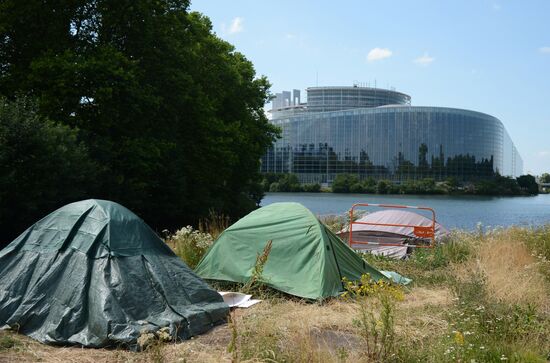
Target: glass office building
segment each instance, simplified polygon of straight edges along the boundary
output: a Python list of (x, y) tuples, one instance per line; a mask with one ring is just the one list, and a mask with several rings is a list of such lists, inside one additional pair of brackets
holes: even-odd
[(522, 160), (505, 128), (497, 118), (478, 112), (459, 109), (436, 107), (418, 107), (410, 105), (410, 96), (391, 90), (363, 87), (315, 87), (307, 89), (308, 103), (300, 103), (296, 97), (276, 100), (277, 107), (271, 110), (272, 116), (271, 122), (281, 128), (282, 135), (262, 158), (261, 172), (295, 173), (303, 183), (331, 183), (337, 175), (342, 173), (355, 174), (362, 179), (370, 177), (398, 181), (412, 179), (433, 178), (440, 181), (452, 176), (461, 181), (470, 181), (491, 177), (497, 172), (503, 175), (516, 176), (522, 174)]

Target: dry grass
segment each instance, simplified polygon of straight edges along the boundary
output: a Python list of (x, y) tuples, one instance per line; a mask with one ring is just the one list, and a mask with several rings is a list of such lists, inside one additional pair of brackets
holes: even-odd
[(115, 362), (148, 362), (147, 355), (142, 355), (124, 350), (90, 349), (71, 347), (57, 347), (45, 345), (24, 336), (9, 332), (0, 332), (0, 337), (9, 337), (13, 339), (17, 342), (16, 346), (10, 349), (4, 350), (0, 350), (0, 362), (39, 362), (53, 363), (76, 362), (92, 363)]
[(214, 240), (216, 240), (222, 232), (230, 226), (231, 222), (229, 216), (225, 215), (222, 213), (218, 213), (214, 210), (210, 210), (208, 217), (203, 219), (199, 221), (199, 230), (203, 233), (207, 233), (211, 235)]
[(550, 284), (538, 270), (539, 261), (521, 240), (515, 239), (515, 234), (504, 231), (490, 236), (474, 247), (474, 256), (466, 263), (455, 266), (456, 276), (460, 279), (466, 279), (473, 274), (481, 274), (484, 278), (487, 291), (494, 299), (508, 304), (533, 305), (543, 312), (550, 313)]
[(417, 287), (411, 291), (411, 293), (407, 294), (405, 299), (400, 305), (403, 309), (412, 310), (422, 308), (428, 306), (439, 306), (443, 307), (451, 304), (453, 296), (451, 292), (448, 288), (433, 288)]
[[(357, 303), (351, 301), (333, 300), (323, 304), (278, 299), (265, 301), (248, 309), (234, 310), (233, 316), (238, 334), (237, 348), (240, 360), (253, 362), (265, 360), (303, 362), (366, 362), (362, 348), (362, 338), (352, 322), (357, 316), (359, 308)], [(175, 344), (166, 344), (161, 347), (159, 352), (152, 351), (141, 353), (136, 353), (123, 350), (87, 349), (73, 347), (63, 348), (47, 346), (26, 337), (12, 333), (3, 333), (14, 337), (21, 344), (15, 349), (11, 349), (6, 353), (0, 351), (0, 362), (8, 362), (15, 361), (28, 362), (40, 361), (48, 363), (73, 362), (152, 362), (156, 361), (173, 362), (216, 362), (231, 361), (232, 355), (227, 349), (231, 339), (231, 329), (227, 324), (191, 340)], [(399, 303), (400, 311), (396, 327), (399, 334), (420, 340), (428, 335), (439, 334), (446, 327), (445, 322), (436, 314), (418, 314), (433, 308), (440, 310), (449, 303), (449, 292), (445, 289), (433, 290), (421, 288), (407, 295), (404, 301)]]
[(396, 331), (399, 336), (406, 339), (410, 345), (415, 347), (415, 349), (422, 349), (428, 347), (436, 340), (440, 337), (445, 335), (449, 325), (445, 318), (444, 313), (451, 305), (453, 296), (449, 289), (445, 288), (431, 288), (419, 287), (413, 289), (397, 307), (396, 320)]
[[(545, 361), (550, 350), (550, 283), (540, 268), (545, 245), (537, 242), (542, 231), (512, 230), (492, 232), (488, 235), (465, 234), (457, 236), (465, 245), (449, 245), (439, 250), (424, 252), (407, 261), (372, 260), (385, 269), (394, 269), (413, 279), (412, 287), (407, 288), (404, 300), (396, 303), (394, 316), (397, 351), (390, 361), (411, 362), (501, 361), (503, 357), (512, 361)], [(228, 324), (217, 327), (208, 333), (185, 342), (159, 345), (141, 353), (117, 350), (48, 347), (21, 335), (0, 331), (0, 342), (7, 336), (3, 349), (0, 343), (0, 362), (132, 362), (260, 362), (369, 362), (364, 349), (365, 341), (360, 328), (354, 324), (360, 311), (360, 304), (352, 300), (334, 299), (322, 304), (289, 299), (280, 296), (270, 298), (248, 309), (237, 309), (232, 312), (233, 327)], [(456, 342), (455, 331), (459, 331), (464, 343)], [(537, 245), (543, 248), (535, 254), (530, 247)], [(375, 300), (367, 300), (368, 305), (376, 306)], [(550, 235), (547, 230), (542, 235), (543, 240)], [(232, 343), (236, 350), (227, 350)]]

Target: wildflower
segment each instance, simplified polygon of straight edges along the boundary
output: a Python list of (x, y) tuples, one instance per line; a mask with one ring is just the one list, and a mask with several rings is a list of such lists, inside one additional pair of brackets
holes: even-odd
[(463, 345), (464, 343), (464, 336), (461, 332), (457, 331), (455, 334), (454, 338), (455, 342), (459, 345)]

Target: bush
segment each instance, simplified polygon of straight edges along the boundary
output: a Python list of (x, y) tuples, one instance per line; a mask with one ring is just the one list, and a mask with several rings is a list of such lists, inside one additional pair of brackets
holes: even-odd
[(359, 180), (357, 176), (352, 174), (340, 174), (338, 175), (337, 175), (332, 184), (332, 191), (335, 193), (349, 193), (352, 185), (359, 184)]
[(303, 190), (298, 177), (294, 174), (271, 174), (265, 177), (262, 183), (265, 187), (270, 181), (272, 181), (269, 185), (269, 192), (299, 192)]
[(387, 194), (391, 192), (392, 183), (388, 180), (379, 180), (377, 184), (377, 193), (382, 194)]
[(279, 184), (278, 182), (274, 182), (270, 184), (269, 191), (272, 192), (280, 192)]
[(319, 183), (316, 183), (312, 184), (304, 184), (302, 187), (302, 188), (304, 192), (309, 192), (316, 193), (321, 191), (321, 186)]
[(522, 190), (529, 194), (535, 195), (538, 194), (539, 187), (535, 179), (532, 175), (522, 175), (516, 179), (519, 186)]
[(351, 185), (349, 189), (350, 193), (363, 193), (364, 191), (364, 189), (361, 183), (356, 183), (352, 185)]
[[(486, 195), (518, 195), (522, 193), (520, 186), (517, 180), (509, 177), (505, 177), (498, 174), (494, 178), (489, 180), (483, 180), (475, 183), (475, 194)], [(538, 193), (538, 186), (537, 191)]]
[(172, 245), (175, 252), (191, 269), (195, 268), (213, 242), (212, 236), (208, 233), (201, 232), (192, 228), (191, 226), (186, 226), (175, 232), (175, 234), (169, 237), (167, 243)]
[(362, 182), (363, 190), (364, 193), (376, 193), (376, 190), (377, 184), (375, 179), (371, 177), (369, 177)]

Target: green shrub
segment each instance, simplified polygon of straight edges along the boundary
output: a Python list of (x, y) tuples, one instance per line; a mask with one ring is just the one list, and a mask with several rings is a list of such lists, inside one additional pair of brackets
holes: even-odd
[(377, 193), (380, 194), (387, 194), (391, 192), (391, 188), (392, 184), (391, 181), (387, 180), (379, 180), (377, 184)]
[(357, 176), (352, 174), (339, 174), (334, 178), (332, 185), (332, 191), (335, 193), (349, 193), (352, 185), (359, 184), (359, 180)]
[(7, 350), (15, 347), (19, 345), (19, 341), (15, 339), (9, 335), (8, 334), (0, 333), (0, 351), (5, 350)]
[(274, 182), (270, 184), (269, 191), (272, 192), (278, 192), (280, 191), (279, 184), (278, 182)]
[(361, 183), (355, 183), (350, 186), (349, 191), (351, 193), (363, 193), (364, 191), (364, 189)]
[(319, 183), (315, 183), (313, 184), (304, 184), (302, 187), (303, 191), (306, 192), (316, 193), (321, 191), (321, 186)]
[(194, 269), (213, 242), (213, 238), (210, 234), (201, 232), (192, 228), (191, 226), (187, 226), (180, 229), (181, 230), (176, 231), (174, 235), (168, 237), (168, 243), (172, 245), (177, 255), (192, 269)]

